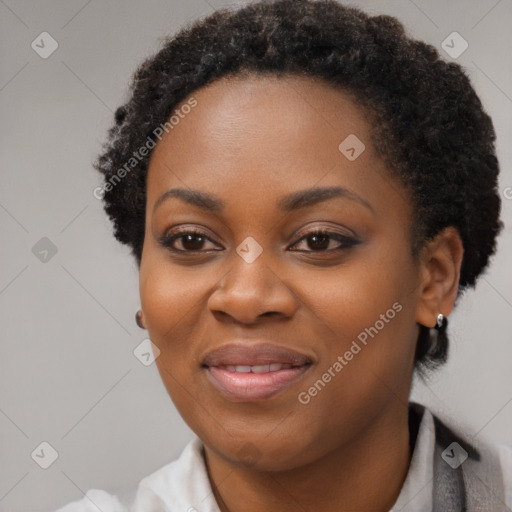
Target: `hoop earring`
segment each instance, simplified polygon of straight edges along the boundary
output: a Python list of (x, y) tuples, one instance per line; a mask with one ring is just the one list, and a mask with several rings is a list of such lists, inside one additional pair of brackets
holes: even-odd
[(137, 324), (141, 329), (145, 329), (144, 325), (142, 323), (142, 312), (143, 311), (139, 310), (136, 312), (135, 319)]
[(435, 328), (438, 332), (443, 332), (446, 330), (448, 323), (447, 318), (441, 313), (439, 313), (437, 317)]

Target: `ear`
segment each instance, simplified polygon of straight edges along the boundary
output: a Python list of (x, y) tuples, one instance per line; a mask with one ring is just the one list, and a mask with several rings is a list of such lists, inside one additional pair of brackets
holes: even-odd
[(136, 322), (138, 326), (142, 329), (147, 329), (146, 326), (142, 309), (139, 309), (136, 313)]
[(420, 271), (419, 300), (417, 308), (416, 320), (419, 324), (429, 327), (434, 327), (439, 313), (448, 316), (453, 309), (457, 293), (463, 254), (463, 245), (458, 230), (450, 226), (441, 231), (434, 239), (428, 242), (421, 252), (420, 257)]

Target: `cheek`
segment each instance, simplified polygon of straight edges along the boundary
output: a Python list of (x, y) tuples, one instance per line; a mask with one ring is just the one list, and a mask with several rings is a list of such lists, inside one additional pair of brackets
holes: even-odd
[(164, 257), (150, 256), (142, 261), (139, 280), (141, 303), (148, 330), (157, 339), (165, 335), (173, 340), (173, 335), (179, 333), (179, 327), (184, 325), (200, 303), (207, 292), (209, 284), (203, 279), (198, 279), (197, 269), (177, 266), (172, 264)]
[[(200, 416), (201, 409), (192, 414), (198, 396), (192, 390), (198, 369), (193, 363), (194, 340), (199, 337), (195, 328), (201, 315), (203, 300), (209, 287), (204, 279), (199, 279), (193, 275), (194, 270), (181, 268), (157, 256), (149, 255), (141, 262), (139, 285), (142, 309), (149, 336), (160, 351), (156, 364), (163, 383), (177, 409), (188, 423), (195, 416)], [(196, 399), (191, 401), (191, 395)], [(192, 395), (187, 390), (192, 391)]]
[[(295, 415), (300, 416), (306, 438), (304, 452), (319, 450), (327, 451), (332, 448), (332, 444), (351, 438), (392, 400), (398, 398), (406, 401), (409, 390), (416, 336), (414, 318), (414, 309), (410, 303), (407, 278), (404, 272), (397, 270), (405, 267), (385, 264), (386, 272), (380, 267), (352, 268), (345, 272), (341, 270), (331, 276), (317, 277), (314, 282), (302, 281), (309, 286), (302, 288), (303, 297), (308, 297), (307, 306), (313, 308), (315, 312), (310, 321), (316, 324), (314, 342), (319, 346), (320, 358), (318, 367), (303, 383), (297, 397)], [(322, 418), (321, 431), (325, 444), (318, 442), (318, 427), (316, 418)]]
[[(298, 293), (307, 308), (315, 315), (311, 318), (330, 330), (330, 337), (337, 337), (341, 340), (355, 339), (367, 329), (377, 324), (377, 330), (382, 334), (398, 323), (395, 319), (402, 316), (397, 310), (405, 307), (405, 302), (409, 302), (408, 292), (410, 277), (404, 265), (381, 259), (374, 262), (341, 266), (328, 272), (303, 273), (300, 277), (300, 289)], [(364, 333), (359, 337), (364, 341)], [(398, 301), (399, 305), (392, 306)]]
[(349, 265), (345, 268), (341, 267), (331, 273), (316, 274), (314, 279), (302, 278), (300, 296), (304, 298), (306, 311), (312, 312), (310, 322), (315, 325), (314, 332), (320, 358), (318, 369), (308, 382), (312, 385), (327, 372), (325, 379), (330, 382), (317, 394), (323, 396), (326, 404), (337, 402), (345, 407), (349, 401), (362, 403), (373, 394), (386, 393), (405, 384), (413, 361), (416, 337), (415, 310), (411, 288), (414, 281), (414, 269), (405, 256), (401, 261), (394, 252), (393, 258), (386, 258), (384, 253), (380, 251), (380, 258), (363, 265)]
[[(160, 354), (156, 361), (163, 381), (169, 393), (175, 402), (181, 400), (182, 389), (193, 388), (199, 369), (198, 357), (201, 353), (200, 344), (208, 334), (208, 328), (212, 326), (211, 319), (205, 322), (209, 314), (205, 307), (208, 299), (222, 275), (213, 268), (192, 266), (188, 267), (174, 264), (158, 251), (147, 251), (142, 259), (139, 279), (141, 303), (148, 332), (152, 342), (160, 349)], [(190, 400), (190, 396), (185, 393), (184, 400)]]

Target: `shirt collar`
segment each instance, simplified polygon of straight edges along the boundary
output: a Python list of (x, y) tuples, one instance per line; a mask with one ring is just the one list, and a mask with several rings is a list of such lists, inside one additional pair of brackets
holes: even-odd
[(407, 475), (398, 498), (390, 512), (430, 512), (432, 508), (433, 476), (433, 462), (435, 442), (435, 433), (433, 417), (429, 409), (423, 408), (423, 412), (411, 461)]

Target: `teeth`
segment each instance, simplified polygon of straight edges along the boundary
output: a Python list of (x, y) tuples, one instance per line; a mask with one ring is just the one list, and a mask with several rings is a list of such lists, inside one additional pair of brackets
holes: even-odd
[(272, 364), (256, 365), (251, 366), (247, 365), (226, 365), (225, 367), (229, 372), (248, 373), (250, 372), (255, 373), (266, 373), (271, 372), (278, 371), (282, 369), (287, 369), (292, 368), (292, 364), (270, 363)]
[(254, 373), (265, 373), (269, 372), (269, 364), (265, 364), (267, 365), (257, 365), (251, 366), (251, 371)]

